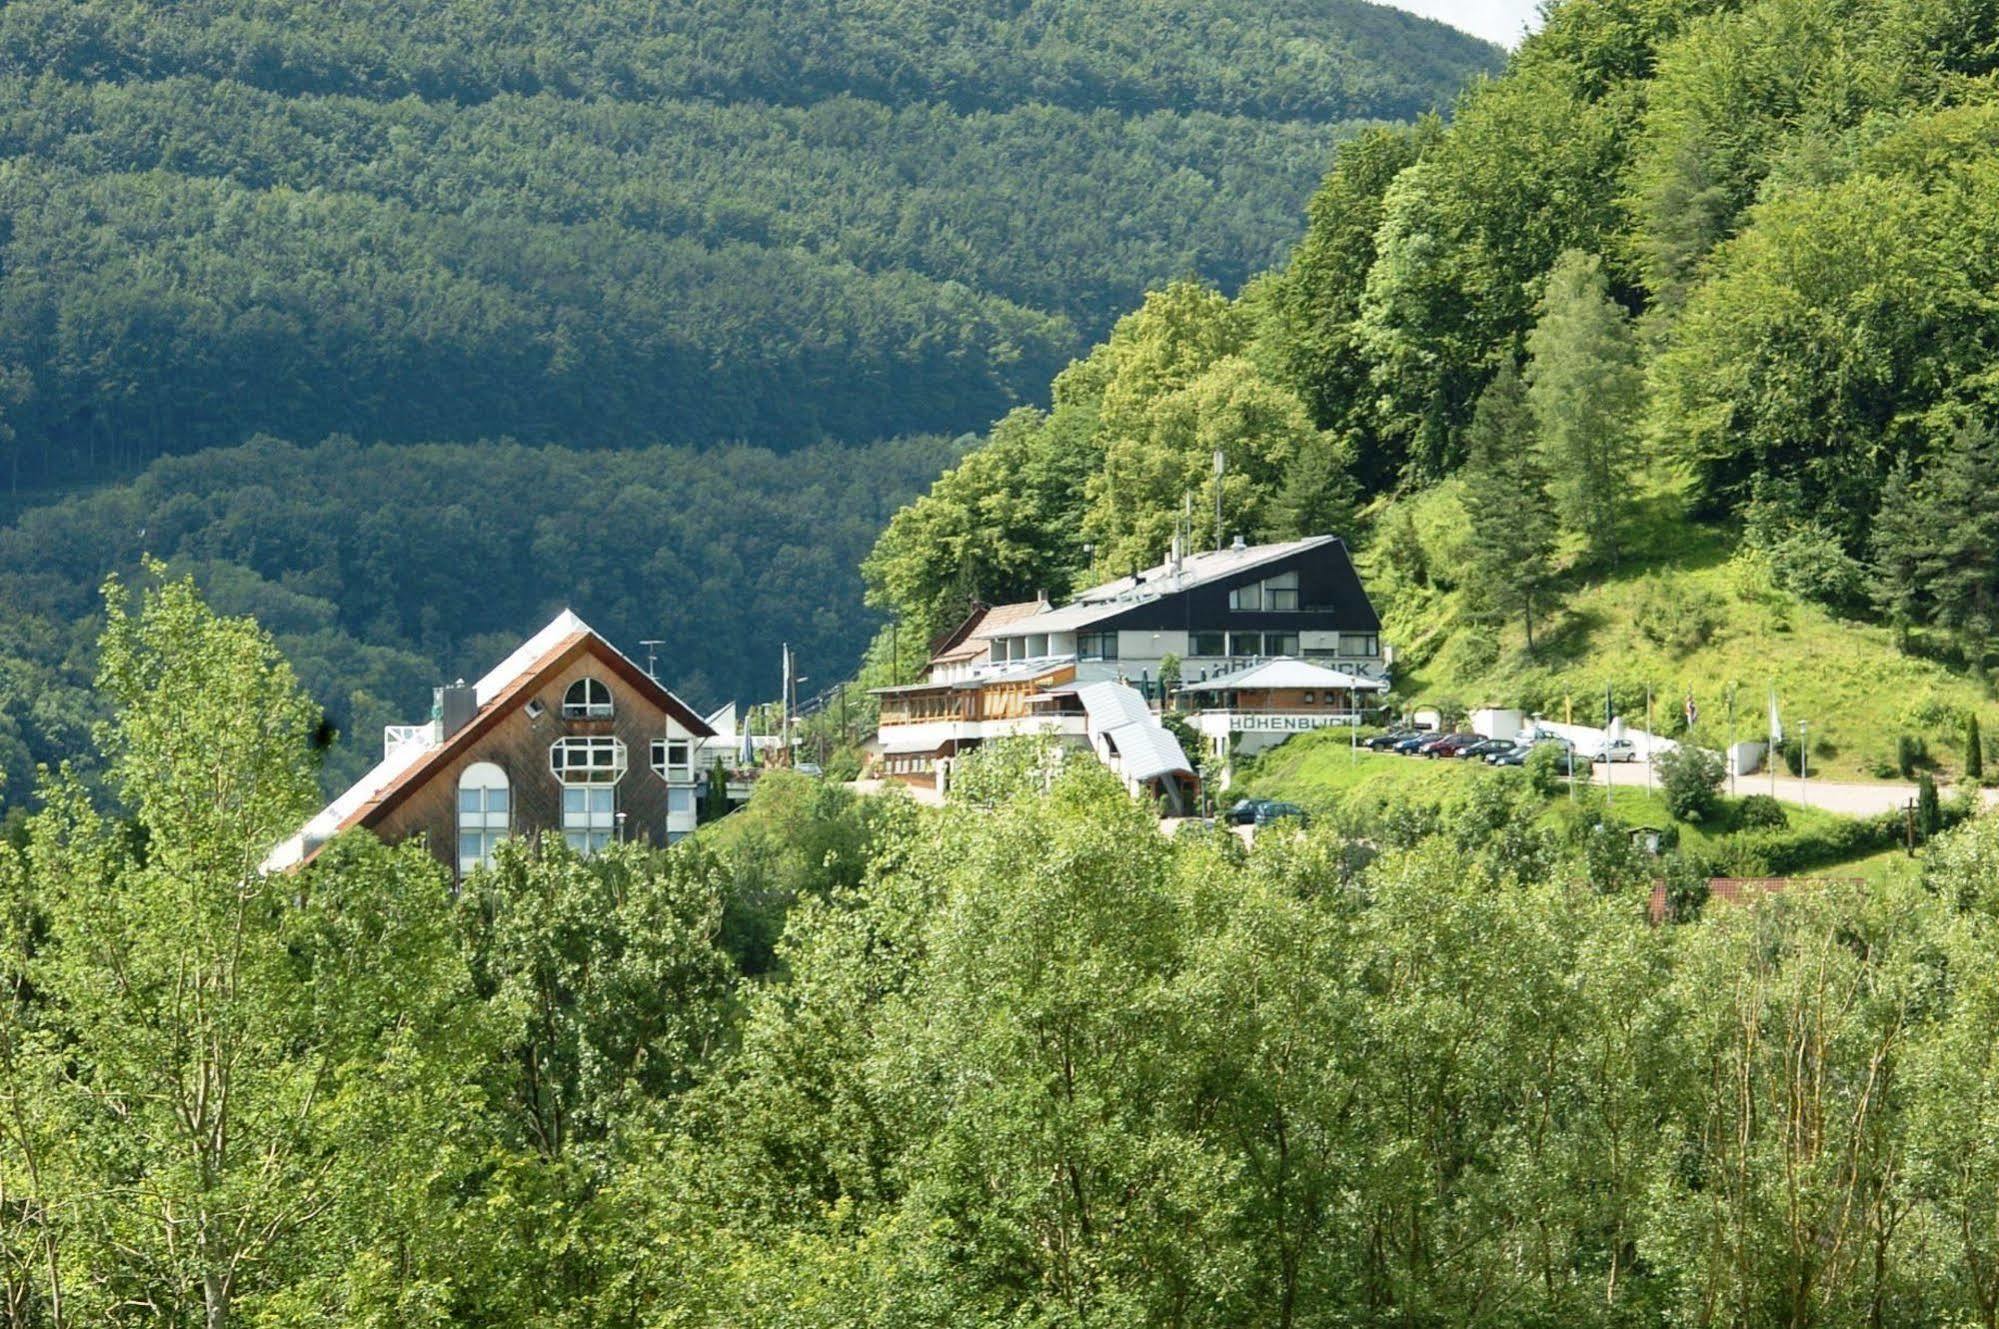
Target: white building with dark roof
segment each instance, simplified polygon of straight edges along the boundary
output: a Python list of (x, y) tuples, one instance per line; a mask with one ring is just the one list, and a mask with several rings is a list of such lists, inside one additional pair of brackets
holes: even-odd
[[(1164, 700), (1162, 665), (1175, 658), (1183, 690), (1280, 661), (1313, 670), (1313, 687), (1294, 690), (1309, 716), (1292, 730), (1356, 720), (1364, 696), (1388, 686), (1379, 620), (1339, 537), (1320, 537), (1187, 555), (1089, 589), (1060, 606), (1040, 600), (981, 609), (939, 642), (923, 677), (912, 685), (875, 690), (882, 712), (877, 742), (882, 773), (905, 780), (944, 783), (954, 757), (990, 738), (1038, 732), (1090, 747), (1132, 781), (1133, 773), (1168, 764), (1181, 769), (1136, 778), (1156, 791), (1166, 779), (1182, 794), (1193, 785), (1194, 764), (1153, 714), (1149, 702)], [(1247, 689), (1210, 694), (1216, 714), (1239, 714)], [(1118, 736), (1113, 714), (1144, 727)], [(1278, 733), (1272, 720), (1257, 718), (1257, 732)], [(1319, 674), (1350, 681), (1329, 687)], [(1094, 684), (1115, 686), (1116, 694), (1094, 690)]]

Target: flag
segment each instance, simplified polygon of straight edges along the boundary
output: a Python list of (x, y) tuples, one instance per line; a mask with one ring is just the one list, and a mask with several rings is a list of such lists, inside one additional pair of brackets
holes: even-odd
[(747, 770), (756, 764), (753, 731), (753, 712), (745, 712), (739, 756), (740, 765)]
[(1611, 685), (1607, 683), (1606, 687), (1604, 717), (1604, 725), (1607, 730), (1613, 724), (1615, 717)]
[(1565, 723), (1573, 725), (1573, 697), (1571, 693), (1570, 695), (1565, 696)]
[(1768, 735), (1770, 745), (1773, 749), (1781, 746), (1784, 741), (1784, 733), (1780, 718), (1777, 698), (1773, 688), (1769, 694)]
[(1699, 709), (1691, 691), (1686, 696), (1683, 710), (1687, 730), (1692, 731), (1698, 722)]

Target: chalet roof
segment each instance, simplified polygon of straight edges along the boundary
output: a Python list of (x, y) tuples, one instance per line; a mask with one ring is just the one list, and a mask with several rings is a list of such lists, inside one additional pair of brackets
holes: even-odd
[(1386, 690), (1389, 684), (1289, 657), (1279, 657), (1227, 674), (1183, 686), (1180, 691), (1189, 692), (1319, 689)]
[(1049, 605), (1042, 599), (982, 608), (970, 615), (933, 655), (929, 663), (931, 668), (982, 659), (987, 654), (990, 630), (1049, 611)]
[(1177, 568), (1170, 562), (1084, 590), (1063, 607), (984, 631), (984, 636), (1000, 638), (1079, 630), (1143, 604), (1199, 587), (1317, 547), (1340, 542), (1337, 536), (1323, 535), (1279, 543), (1217, 550), (1187, 555)]
[(284, 870), (306, 861), (323, 842), (344, 829), (371, 824), (421, 784), (430, 773), (462, 753), (516, 705), (525, 702), (540, 679), (587, 653), (597, 658), (696, 737), (713, 737), (716, 731), (692, 709), (567, 608), (474, 684), (476, 708), (472, 717), (454, 734), (441, 737), (435, 727), (415, 727), (415, 734), (387, 754), (384, 759), (270, 854), (263, 867), (268, 871)]

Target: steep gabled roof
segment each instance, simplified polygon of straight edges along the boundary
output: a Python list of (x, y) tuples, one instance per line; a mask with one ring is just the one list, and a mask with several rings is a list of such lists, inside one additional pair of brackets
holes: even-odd
[(989, 637), (1013, 637), (1079, 630), (1118, 616), (1138, 606), (1216, 582), (1321, 546), (1341, 544), (1338, 536), (1322, 535), (1280, 543), (1209, 551), (1185, 556), (1178, 565), (1167, 563), (1082, 591), (1067, 604), (1026, 621), (1015, 621), (995, 627), (981, 627), (980, 632)]
[(692, 709), (572, 612), (566, 609), (474, 684), (476, 711), (460, 729), (448, 737), (414, 738), (403, 743), (305, 825), (300, 832), (275, 848), (263, 866), (269, 871), (283, 870), (310, 860), (320, 844), (339, 832), (359, 826), (373, 826), (421, 786), (436, 771), (458, 757), (532, 695), (541, 680), (589, 654), (696, 737), (713, 737), (716, 731)]

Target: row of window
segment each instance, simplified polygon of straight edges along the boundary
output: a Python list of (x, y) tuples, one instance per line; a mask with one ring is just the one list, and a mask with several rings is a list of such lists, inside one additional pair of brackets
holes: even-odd
[(1295, 633), (1273, 632), (1266, 633), (1250, 632), (1197, 632), (1190, 635), (1190, 655), (1199, 658), (1277, 656), (1296, 656), (1299, 651), (1299, 636)]
[[(1190, 657), (1198, 658), (1299, 656), (1299, 634), (1282, 632), (1195, 632), (1190, 635)], [(1336, 655), (1343, 658), (1370, 659), (1379, 655), (1378, 635), (1341, 634)], [(1314, 651), (1306, 653), (1307, 658), (1333, 656), (1333, 652)]]
[[(616, 786), (628, 769), (625, 743), (613, 736), (562, 737), (550, 746), (549, 769), (563, 785), (561, 828), (570, 847), (583, 855), (597, 852), (609, 845), (616, 828)], [(499, 843), (510, 834), (511, 804), (509, 780), (497, 765), (481, 762), (468, 767), (461, 776), (458, 791), (458, 857), (461, 874), (490, 863)], [(654, 740), (651, 745), (651, 768), (664, 779), (679, 780), (692, 775), (692, 743), (686, 740)], [(695, 792), (686, 786), (669, 790), (669, 813), (692, 812)]]

